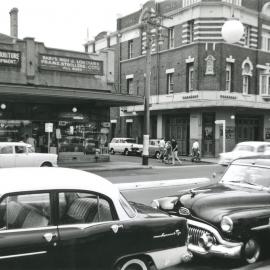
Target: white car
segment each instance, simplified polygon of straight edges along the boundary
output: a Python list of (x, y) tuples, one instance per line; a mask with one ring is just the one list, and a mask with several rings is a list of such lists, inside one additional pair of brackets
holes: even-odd
[(251, 156), (268, 154), (269, 152), (270, 146), (270, 142), (254, 141), (245, 141), (247, 142), (242, 142), (237, 144), (233, 150), (233, 151), (220, 154), (219, 164), (224, 165), (229, 165), (233, 160), (238, 158)]
[(125, 155), (128, 155), (132, 153), (141, 155), (143, 150), (143, 145), (141, 144), (137, 144), (135, 139), (133, 138), (113, 138), (109, 146), (110, 153), (114, 154), (115, 153), (121, 153)]
[(57, 167), (57, 155), (55, 154), (39, 153), (35, 153), (31, 145), (21, 142), (0, 142), (0, 168), (19, 167), (42, 167), (40, 166)]

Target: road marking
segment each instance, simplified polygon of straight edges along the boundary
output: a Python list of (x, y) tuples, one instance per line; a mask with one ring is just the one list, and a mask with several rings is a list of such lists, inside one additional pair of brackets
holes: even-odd
[(210, 178), (189, 178), (187, 179), (174, 179), (170, 180), (150, 181), (137, 182), (129, 183), (120, 183), (114, 184), (122, 191), (126, 190), (155, 188), (163, 187), (178, 186), (190, 184), (197, 184), (210, 182)]

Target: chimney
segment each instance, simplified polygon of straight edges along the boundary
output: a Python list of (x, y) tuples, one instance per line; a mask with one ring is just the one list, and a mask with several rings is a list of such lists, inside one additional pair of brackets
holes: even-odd
[(18, 10), (17, 8), (13, 8), (12, 10), (11, 8), (10, 15), (10, 35), (13, 37), (18, 38)]

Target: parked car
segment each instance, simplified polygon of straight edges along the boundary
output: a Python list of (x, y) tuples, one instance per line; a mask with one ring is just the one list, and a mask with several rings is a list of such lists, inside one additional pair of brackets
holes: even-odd
[(224, 165), (228, 165), (235, 159), (243, 157), (261, 155), (259, 154), (264, 154), (265, 150), (269, 152), (270, 145), (270, 142), (250, 141), (245, 141), (247, 142), (242, 142), (237, 144), (234, 149), (230, 152), (222, 153), (220, 155), (219, 164)]
[(12, 266), (22, 269), (116, 269), (150, 269), (150, 265), (160, 269), (179, 263), (189, 257), (186, 246), (187, 234), (186, 218), (176, 218), (145, 205), (128, 202), (115, 185), (99, 176), (79, 170), (63, 168), (10, 168), (0, 170), (1, 187), (0, 204), (0, 235), (1, 239), (0, 254), (0, 263), (1, 269), (8, 269)]
[(204, 188), (200, 188), (182, 192), (174, 196), (157, 199), (152, 202), (153, 206), (169, 213), (187, 218), (189, 239), (188, 248), (192, 253), (206, 257), (211, 256), (220, 256), (230, 258), (240, 258), (247, 263), (255, 263), (261, 257), (262, 253), (269, 253), (270, 237), (269, 229), (270, 227), (270, 156), (264, 156), (260, 156), (241, 158), (232, 162), (219, 182)]
[(135, 139), (133, 138), (113, 138), (109, 144), (109, 149), (111, 154), (120, 153), (125, 154), (123, 155), (136, 154), (142, 155), (143, 147), (143, 145), (141, 144), (137, 144)]
[(0, 168), (17, 167), (30, 167), (53, 166), (57, 166), (57, 154), (41, 153), (35, 153), (31, 145), (21, 142), (0, 142)]
[(149, 156), (152, 157), (156, 158), (156, 159), (160, 158), (160, 152), (161, 154), (160, 149), (160, 140), (158, 139), (150, 139), (149, 142)]

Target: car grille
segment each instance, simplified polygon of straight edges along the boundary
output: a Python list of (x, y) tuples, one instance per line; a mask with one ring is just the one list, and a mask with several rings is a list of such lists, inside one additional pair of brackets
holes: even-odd
[(196, 245), (198, 245), (199, 238), (205, 233), (206, 233), (210, 234), (213, 238), (214, 239), (213, 244), (216, 244), (217, 242), (217, 241), (213, 234), (206, 230), (192, 225), (188, 225), (188, 229), (189, 243)]

